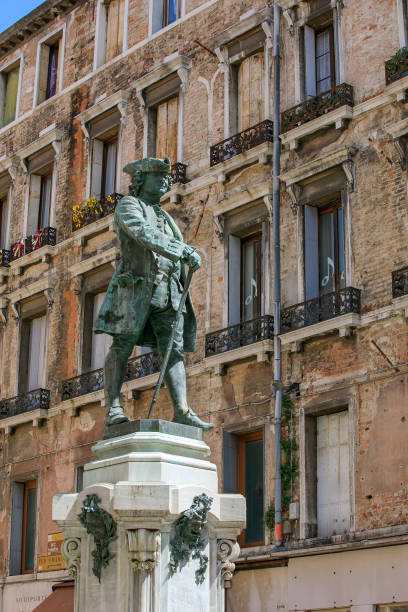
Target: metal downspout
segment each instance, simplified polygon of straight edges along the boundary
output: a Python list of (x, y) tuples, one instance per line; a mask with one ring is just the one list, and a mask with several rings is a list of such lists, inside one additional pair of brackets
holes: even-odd
[(280, 140), (280, 14), (280, 7), (275, 0), (274, 8), (273, 48), (274, 70), (274, 109), (273, 132), (273, 249), (274, 256), (273, 273), (273, 301), (274, 323), (274, 372), (275, 394), (275, 435), (274, 439), (275, 447), (275, 543), (277, 547), (282, 546), (282, 497), (281, 474), (281, 425), (282, 403), (281, 361), (280, 322), (281, 296), (280, 255)]

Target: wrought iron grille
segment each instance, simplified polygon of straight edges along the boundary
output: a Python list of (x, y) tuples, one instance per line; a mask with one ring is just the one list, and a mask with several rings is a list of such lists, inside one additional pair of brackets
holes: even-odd
[(282, 133), (286, 132), (296, 127), (300, 126), (333, 110), (345, 105), (353, 106), (353, 87), (347, 83), (343, 83), (328, 91), (318, 95), (295, 106), (283, 112), (281, 116)]
[(219, 354), (264, 340), (273, 338), (273, 317), (269, 314), (264, 316), (219, 330), (206, 335), (205, 346), (205, 357)]
[[(104, 388), (103, 368), (97, 370), (85, 373), (79, 376), (67, 380), (62, 383), (62, 387), (61, 400), (63, 401), (98, 391)], [(151, 352), (129, 360), (127, 364), (127, 369), (125, 377), (125, 381), (138, 379), (155, 373), (159, 371), (161, 366), (160, 360), (157, 354)]]
[(347, 288), (334, 292), (303, 302), (282, 310), (281, 315), (281, 334), (305, 327), (316, 323), (334, 318), (349, 313), (360, 313), (360, 290), (352, 287)]
[(0, 251), (1, 255), (1, 259), (0, 264), (2, 267), (7, 267), (9, 264), (11, 255), (11, 251), (10, 250), (2, 249)]
[(269, 120), (264, 121), (229, 138), (221, 142), (214, 145), (210, 148), (210, 167), (227, 160), (241, 153), (257, 146), (265, 142), (273, 142), (273, 122)]
[(0, 419), (2, 419), (32, 411), (39, 409), (49, 409), (50, 401), (50, 391), (45, 389), (36, 389), (25, 394), (21, 394), (13, 398), (5, 399), (0, 401)]
[(387, 61), (385, 63), (385, 76), (387, 85), (403, 77), (408, 75), (408, 47), (403, 47), (398, 50), (396, 54)]
[(42, 247), (47, 245), (51, 246), (55, 246), (56, 242), (56, 229), (52, 227), (46, 227), (36, 231), (35, 234), (28, 236), (17, 241), (13, 244), (10, 250), (10, 261), (15, 260)]
[(123, 197), (122, 194), (114, 193), (107, 196), (102, 200), (98, 200), (94, 197), (92, 197), (79, 204), (74, 206), (72, 210), (72, 230), (74, 231), (92, 223), (99, 219), (103, 218), (114, 212), (118, 201)]
[(186, 174), (186, 170), (187, 166), (180, 162), (176, 162), (178, 163), (173, 164), (171, 168), (171, 175), (173, 183), (180, 183), (185, 184), (187, 181)]
[(406, 267), (392, 272), (392, 297), (397, 298), (408, 294), (408, 266)]

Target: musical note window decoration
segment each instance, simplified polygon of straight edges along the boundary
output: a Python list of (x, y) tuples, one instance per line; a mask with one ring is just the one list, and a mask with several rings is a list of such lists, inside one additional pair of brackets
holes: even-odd
[(318, 238), (319, 252), (319, 294), (322, 295), (336, 291), (345, 287), (344, 245), (344, 234), (343, 211), (341, 203), (336, 203), (319, 210), (319, 234)]
[(262, 234), (258, 233), (248, 238), (242, 239), (241, 244), (241, 321), (248, 321), (260, 316), (262, 307)]

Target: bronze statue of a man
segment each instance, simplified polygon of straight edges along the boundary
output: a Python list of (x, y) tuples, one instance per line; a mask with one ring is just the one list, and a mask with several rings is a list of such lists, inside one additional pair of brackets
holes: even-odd
[[(201, 260), (194, 248), (184, 243), (183, 238), (172, 217), (161, 208), (160, 199), (170, 188), (171, 180), (169, 175), (171, 168), (169, 159), (144, 158), (127, 164), (123, 171), (131, 175), (130, 193), (118, 202), (114, 215), (114, 227), (120, 246), (120, 260), (109, 286), (95, 325), (94, 333), (106, 333), (113, 336), (113, 342), (105, 360), (104, 381), (106, 408), (105, 426), (128, 421), (120, 402), (120, 392), (126, 370), (127, 361), (135, 345), (146, 346), (158, 351), (162, 358), (165, 354), (186, 278), (184, 264), (194, 271), (201, 266)], [(174, 409), (173, 421), (206, 429), (212, 428), (211, 424), (203, 422), (188, 406), (186, 395), (186, 377), (184, 363), (184, 351), (194, 352), (196, 333), (196, 320), (189, 294), (175, 333), (175, 337), (164, 378), (172, 400)]]

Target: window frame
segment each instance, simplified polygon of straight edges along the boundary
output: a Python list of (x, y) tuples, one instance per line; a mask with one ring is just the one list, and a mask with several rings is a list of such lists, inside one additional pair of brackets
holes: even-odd
[[(55, 98), (63, 89), (65, 53), (66, 24), (64, 23), (53, 31), (54, 32), (49, 33), (38, 41), (37, 50), (36, 64), (35, 81), (33, 103), (33, 109)], [(53, 46), (58, 41), (59, 47), (57, 71), (58, 71), (57, 78), (56, 93), (52, 96), (39, 101), (41, 72), (41, 55), (43, 51), (43, 46), (45, 45), (49, 47)], [(47, 86), (49, 67), (49, 60), (47, 66), (47, 75), (46, 84)]]
[[(343, 263), (345, 268), (345, 247), (344, 224), (344, 209), (341, 200), (319, 207), (317, 212), (318, 220), (318, 252), (319, 268), (318, 272), (319, 278), (319, 296), (315, 297), (321, 297), (326, 294), (320, 292), (320, 247), (321, 243), (320, 222), (320, 218), (324, 215), (329, 214), (332, 212), (337, 212), (334, 216), (334, 225), (333, 229), (334, 241), (334, 287), (333, 291), (336, 292), (342, 289), (340, 281), (340, 255), (339, 232), (338, 224), (339, 225), (338, 213), (341, 209), (343, 216)], [(345, 282), (343, 286), (347, 286)]]
[[(334, 40), (334, 23), (332, 22), (331, 24), (315, 29), (315, 63), (316, 85), (316, 95), (320, 95), (334, 88), (336, 84), (336, 62)], [(318, 87), (317, 62), (318, 58), (317, 53), (317, 36), (322, 33), (328, 31), (329, 31), (329, 43), (330, 65), (330, 86), (329, 90), (325, 89), (318, 93)]]
[(38, 495), (37, 480), (24, 481), (24, 494), (23, 511), (22, 534), (21, 566), (21, 574), (30, 574), (35, 573), (36, 568), (35, 559), (35, 534), (34, 537), (33, 568), (32, 570), (25, 569), (25, 557), (27, 541), (27, 536), (26, 532), (27, 528), (27, 522), (28, 512), (27, 508), (28, 504), (28, 491), (32, 489), (36, 489), (35, 517), (35, 532), (36, 534), (37, 519)]
[(6, 124), (4, 124), (5, 96), (6, 98), (6, 86), (4, 89), (4, 99), (1, 101), (2, 105), (0, 116), (0, 132), (2, 129), (6, 129), (14, 124), (14, 122), (18, 119), (19, 115), (21, 96), (21, 89), (22, 75), (24, 64), (24, 56), (25, 55), (21, 54), (16, 57), (3, 66), (0, 70), (0, 77), (3, 78), (11, 71), (18, 66), (19, 70), (19, 76), (18, 81), (16, 98), (15, 115), (13, 120)]
[(98, 0), (97, 5), (96, 18), (95, 35), (94, 52), (93, 69), (95, 70), (115, 60), (128, 49), (128, 26), (129, 4), (129, 0), (124, 0), (123, 33), (122, 49), (118, 54), (108, 60), (106, 59), (107, 55), (108, 18), (110, 0), (107, 5), (104, 0)]
[(262, 493), (263, 507), (263, 516), (262, 520), (264, 536), (262, 540), (251, 542), (245, 542), (246, 528), (242, 531), (238, 538), (239, 543), (241, 548), (245, 548), (264, 545), (265, 541), (265, 529), (263, 521), (265, 510), (265, 444), (263, 428), (248, 432), (247, 433), (237, 434), (237, 492), (245, 497), (245, 443), (251, 441), (262, 440), (262, 448), (263, 474), (262, 483), (263, 489)]
[[(263, 255), (264, 239), (261, 226), (257, 232), (241, 238), (241, 260), (240, 281), (241, 285), (240, 290), (241, 295), (240, 298), (240, 322), (243, 323), (247, 321), (261, 317), (263, 309), (263, 295), (264, 291), (263, 284)], [(244, 315), (244, 290), (245, 278), (244, 251), (245, 245), (252, 243), (253, 242), (257, 242), (257, 251), (256, 266), (257, 278), (256, 280), (260, 289), (258, 301), (259, 301), (259, 311), (255, 316), (250, 319), (246, 319)]]
[[(49, 320), (44, 295), (44, 300), (40, 298), (40, 302), (36, 300), (34, 308), (26, 314), (22, 313), (20, 324), (18, 361), (17, 394), (25, 394), (40, 388), (47, 388), (47, 377), (48, 337)], [(45, 317), (45, 328), (44, 367), (39, 387), (35, 387), (32, 389), (28, 389), (29, 371), (30, 341), (32, 332), (31, 327), (32, 321), (41, 317)], [(27, 302), (28, 308), (30, 308), (30, 302)], [(24, 386), (22, 383), (24, 380)]]

